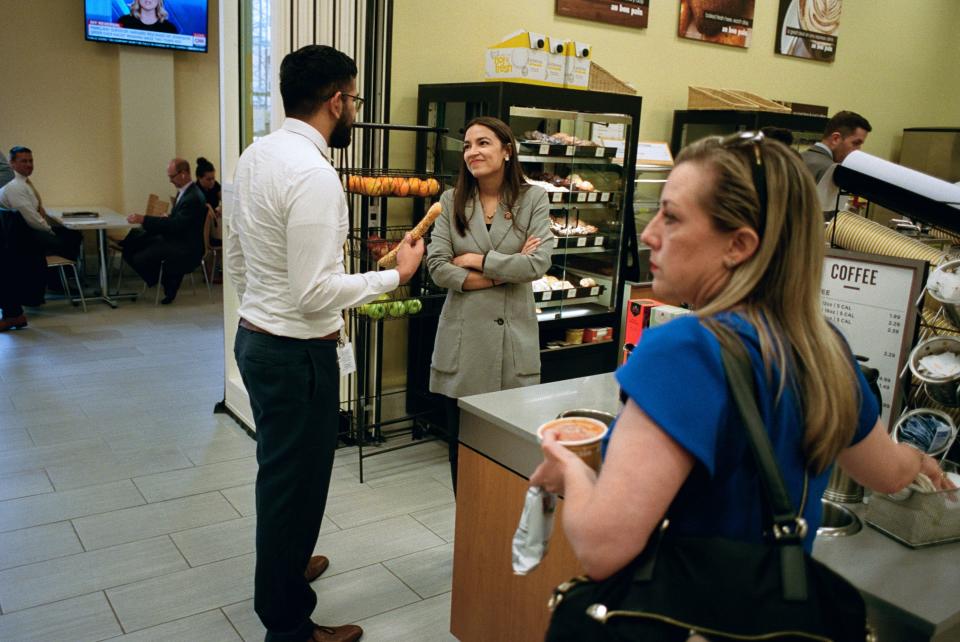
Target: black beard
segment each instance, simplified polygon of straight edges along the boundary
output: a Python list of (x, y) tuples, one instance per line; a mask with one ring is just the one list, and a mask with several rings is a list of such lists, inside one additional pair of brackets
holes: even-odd
[(346, 123), (346, 113), (343, 113), (337, 122), (331, 134), (329, 144), (330, 148), (341, 149), (350, 145), (351, 140), (352, 126)]

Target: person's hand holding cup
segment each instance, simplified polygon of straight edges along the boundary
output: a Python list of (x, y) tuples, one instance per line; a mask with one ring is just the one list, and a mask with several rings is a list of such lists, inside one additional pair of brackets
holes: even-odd
[(570, 416), (552, 420), (540, 426), (536, 432), (541, 443), (547, 433), (552, 433), (559, 443), (582, 459), (587, 465), (595, 471), (599, 471), (601, 463), (601, 444), (609, 429), (607, 425), (596, 419), (585, 417)]

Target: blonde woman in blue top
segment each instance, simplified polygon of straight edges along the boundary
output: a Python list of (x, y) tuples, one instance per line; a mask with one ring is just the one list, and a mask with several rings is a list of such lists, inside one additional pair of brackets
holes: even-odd
[(699, 322), (710, 316), (735, 330), (750, 354), (757, 386), (757, 403), (794, 505), (801, 506), (805, 473), (810, 481), (803, 515), (809, 526), (808, 551), (821, 520), (820, 498), (835, 460), (856, 481), (881, 492), (897, 492), (923, 471), (939, 489), (952, 487), (934, 459), (904, 444), (894, 444), (878, 419), (878, 408), (843, 338), (826, 321), (820, 307), (820, 286), (824, 249), (823, 226), (813, 179), (796, 154), (780, 143), (749, 132), (724, 140), (710, 137), (682, 151), (662, 193), (661, 207), (641, 236), (650, 249), (655, 295), (688, 303), (695, 313), (648, 331), (616, 378), (628, 398), (614, 429), (599, 476), (549, 435), (543, 445), (545, 459), (529, 482), (564, 494), (563, 528), (586, 573), (594, 579), (605, 579), (636, 558), (665, 514), (675, 534), (761, 541), (764, 524), (758, 478), (736, 408), (728, 392), (717, 339)]

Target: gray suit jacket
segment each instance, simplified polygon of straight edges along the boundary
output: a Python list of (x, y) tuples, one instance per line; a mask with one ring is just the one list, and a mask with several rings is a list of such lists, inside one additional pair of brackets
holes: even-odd
[(819, 183), (823, 175), (830, 166), (834, 164), (833, 156), (821, 147), (814, 145), (802, 153), (802, 159), (815, 178), (815, 183)]
[[(522, 191), (512, 213), (512, 220), (506, 220), (501, 206), (488, 233), (478, 199), (467, 203), (468, 229), (463, 237), (456, 232), (453, 214), (453, 191), (449, 190), (440, 197), (443, 211), (435, 224), (427, 251), (427, 266), (435, 283), (448, 290), (441, 314), (431, 365), (430, 390), (453, 398), (540, 383), (539, 331), (531, 282), (543, 276), (551, 265), (552, 235), (549, 225), (549, 206), (546, 194), (541, 188), (531, 186)], [(484, 276), (505, 283), (488, 289), (463, 291), (462, 286), (468, 271), (451, 263), (452, 258), (465, 253), (485, 253)], [(520, 252), (528, 236), (539, 237), (543, 242), (533, 254), (523, 256)]]

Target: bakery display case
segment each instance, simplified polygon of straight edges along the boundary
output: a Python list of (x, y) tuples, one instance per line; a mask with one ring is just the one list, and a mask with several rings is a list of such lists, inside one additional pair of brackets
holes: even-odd
[[(418, 101), (418, 125), (447, 129), (438, 139), (424, 135), (418, 143), (416, 170), (430, 174), (434, 167), (458, 168), (462, 162), (463, 128), (474, 117), (485, 115), (497, 117), (509, 124), (517, 141), (517, 154), (528, 183), (542, 187), (548, 193), (551, 223), (552, 264), (544, 278), (532, 283), (540, 328), (542, 381), (552, 381), (611, 371), (617, 364), (617, 349), (623, 281), (638, 278), (637, 235), (633, 214), (634, 192), (634, 169), (641, 98), (635, 96), (498, 82), (420, 85)], [(408, 366), (408, 386), (427, 388), (430, 361), (436, 329), (435, 319), (418, 319), (411, 323)]]
[(741, 131), (756, 131), (768, 126), (783, 128), (791, 131), (794, 138), (794, 147), (801, 151), (822, 139), (824, 130), (828, 121), (828, 117), (802, 114), (739, 110), (675, 110), (674, 115), (670, 146), (675, 157), (683, 147), (692, 142), (711, 135), (726, 135)]
[(652, 275), (649, 269), (649, 249), (641, 242), (640, 237), (645, 227), (653, 219), (659, 208), (662, 189), (673, 166), (655, 165), (645, 165), (637, 163), (635, 172), (633, 209), (638, 248), (638, 283), (646, 283), (652, 281)]

